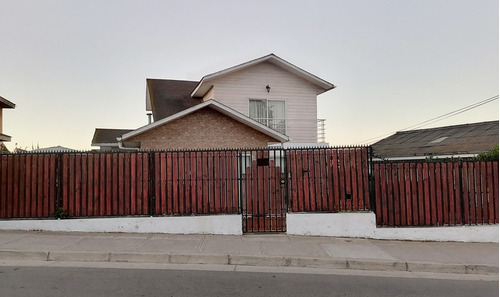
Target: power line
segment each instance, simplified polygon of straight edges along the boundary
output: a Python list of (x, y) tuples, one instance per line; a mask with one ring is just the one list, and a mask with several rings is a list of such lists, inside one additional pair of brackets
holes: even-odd
[(359, 144), (364, 144), (372, 141), (378, 139), (391, 135), (399, 131), (405, 131), (413, 129), (418, 128), (434, 123), (470, 110), (491, 102), (499, 99), (499, 95), (494, 96), (470, 105), (456, 110), (433, 118), (417, 124), (408, 127), (403, 129), (375, 137), (356, 143)]

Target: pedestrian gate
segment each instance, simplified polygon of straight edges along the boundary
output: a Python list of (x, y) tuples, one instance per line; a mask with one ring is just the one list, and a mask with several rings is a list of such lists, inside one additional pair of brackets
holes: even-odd
[(282, 232), (286, 231), (286, 216), (287, 208), (286, 197), (287, 189), (286, 185), (287, 181), (286, 174), (286, 159), (284, 150), (253, 150), (251, 151), (243, 151), (239, 156), (240, 186), (240, 204), (242, 208), (243, 224), (243, 232), (247, 233), (258, 232)]

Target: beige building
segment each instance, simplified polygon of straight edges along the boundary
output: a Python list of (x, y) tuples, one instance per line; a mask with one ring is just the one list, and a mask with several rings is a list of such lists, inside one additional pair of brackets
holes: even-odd
[(147, 79), (146, 109), (152, 116), (149, 124), (136, 130), (96, 129), (92, 143), (93, 146), (99, 146), (101, 150), (110, 149), (204, 149), (227, 148), (260, 148), (278, 144), (291, 143), (313, 145), (318, 143), (317, 95), (332, 89), (334, 85), (270, 53), (266, 56), (205, 76), (199, 81), (166, 80), (160, 79)]

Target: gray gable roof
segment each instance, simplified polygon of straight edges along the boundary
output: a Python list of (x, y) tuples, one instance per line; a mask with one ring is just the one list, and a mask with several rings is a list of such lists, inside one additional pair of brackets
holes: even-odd
[(201, 99), (193, 98), (190, 95), (198, 83), (197, 81), (171, 80), (159, 79), (147, 79), (147, 89), (148, 93), (154, 120), (157, 121), (177, 113), (191, 107), (201, 103)]
[(130, 132), (135, 130), (129, 129), (110, 129), (96, 128), (95, 131), (92, 141), (92, 146), (109, 145), (107, 146), (114, 144), (114, 145), (118, 145), (118, 143), (117, 138), (122, 136), (122, 135)]
[(438, 156), (455, 156), (471, 154), (475, 154), (488, 151), (495, 147), (499, 142), (499, 121), (490, 121), (484, 122), (426, 129), (405, 131), (399, 132), (372, 145), (374, 156), (386, 159), (391, 158), (415, 157)]

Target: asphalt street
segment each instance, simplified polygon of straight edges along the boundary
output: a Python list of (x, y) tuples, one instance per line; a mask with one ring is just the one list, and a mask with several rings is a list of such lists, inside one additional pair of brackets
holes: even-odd
[(55, 297), (60, 296), (71, 297), (90, 296), (198, 296), (284, 296), (290, 297), (301, 296), (444, 296), (462, 297), (485, 296), (498, 296), (498, 280), (445, 279), (371, 276), (304, 273), (253, 272), (196, 270), (146, 269), (128, 269), (81, 267), (39, 267), (15, 265), (11, 266), (0, 266), (0, 296), (48, 296)]

